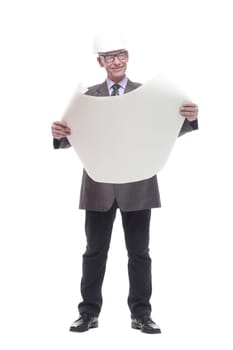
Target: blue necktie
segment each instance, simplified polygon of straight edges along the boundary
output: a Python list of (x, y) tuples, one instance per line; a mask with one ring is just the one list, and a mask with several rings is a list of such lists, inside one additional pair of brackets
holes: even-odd
[(111, 94), (111, 96), (114, 96), (119, 95), (119, 91), (120, 85), (118, 84), (113, 84), (111, 87), (113, 90)]

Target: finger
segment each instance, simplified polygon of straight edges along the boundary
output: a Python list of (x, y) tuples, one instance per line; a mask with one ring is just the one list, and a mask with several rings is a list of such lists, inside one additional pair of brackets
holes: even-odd
[(61, 130), (61, 132), (67, 130), (67, 128), (65, 127), (58, 126), (54, 126), (53, 125), (52, 130), (60, 132)]
[(64, 121), (55, 121), (53, 124), (54, 126), (67, 127), (67, 123)]
[(63, 132), (56, 132), (52, 133), (53, 135), (53, 137), (55, 137), (59, 138), (68, 136), (70, 134), (67, 134)]
[(197, 112), (198, 111), (198, 107), (196, 106), (184, 106), (184, 105), (180, 107), (180, 111), (185, 111), (189, 112), (189, 111), (193, 112)]
[(181, 111), (180, 114), (184, 116), (195, 116), (198, 114), (195, 112), (185, 111)]
[(70, 128), (68, 126), (58, 125), (52, 125), (52, 130), (57, 131), (61, 131), (70, 132)]
[(183, 106), (179, 108), (181, 109), (180, 110), (189, 112), (189, 111), (193, 112), (191, 111), (195, 112), (199, 109), (196, 107), (187, 106)]
[(51, 134), (60, 136), (64, 137), (70, 135), (71, 133), (70, 129), (66, 130), (67, 129), (54, 129), (53, 127), (52, 132), (53, 133)]
[(184, 102), (182, 106), (188, 106), (186, 107), (190, 106), (197, 107), (197, 104), (193, 103), (194, 102), (190, 102), (186, 101), (188, 102)]

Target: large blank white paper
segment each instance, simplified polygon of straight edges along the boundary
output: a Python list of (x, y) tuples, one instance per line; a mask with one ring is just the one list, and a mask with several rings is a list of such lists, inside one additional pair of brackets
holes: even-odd
[(71, 130), (71, 135), (67, 137), (77, 153), (88, 175), (95, 181), (109, 183), (125, 183), (137, 181), (149, 178), (158, 173), (163, 167), (167, 160), (184, 121), (184, 117), (179, 114), (179, 106), (189, 99), (186, 95), (163, 76), (159, 75), (140, 87), (126, 94), (118, 96), (94, 97), (83, 94), (81, 88), (77, 89), (64, 114), (62, 119), (66, 121)]

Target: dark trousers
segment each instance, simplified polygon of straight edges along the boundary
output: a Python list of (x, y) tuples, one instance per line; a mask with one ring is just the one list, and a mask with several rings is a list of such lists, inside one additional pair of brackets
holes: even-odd
[[(149, 229), (151, 213), (150, 209), (136, 211), (126, 212), (121, 211), (122, 221), (125, 237), (125, 241), (128, 254), (129, 295), (128, 298), (128, 303), (131, 313), (131, 317), (136, 317), (142, 315), (151, 313), (150, 299), (152, 290), (151, 281), (151, 259), (149, 255)], [(81, 292), (83, 300), (78, 306), (80, 314), (86, 312), (98, 316), (100, 312), (102, 304), (102, 287), (105, 271), (108, 252), (114, 220), (116, 215), (117, 205), (115, 201), (111, 209), (105, 212), (91, 211), (86, 210), (85, 230), (86, 232), (87, 245), (86, 250), (83, 256), (83, 274), (81, 282)]]

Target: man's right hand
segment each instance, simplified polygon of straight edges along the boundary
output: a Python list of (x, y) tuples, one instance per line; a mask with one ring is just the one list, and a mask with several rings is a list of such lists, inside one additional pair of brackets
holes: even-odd
[(56, 121), (52, 123), (52, 127), (51, 128), (52, 132), (52, 136), (57, 139), (59, 139), (67, 136), (71, 134), (71, 131), (69, 127), (68, 127), (66, 122), (62, 121)]

